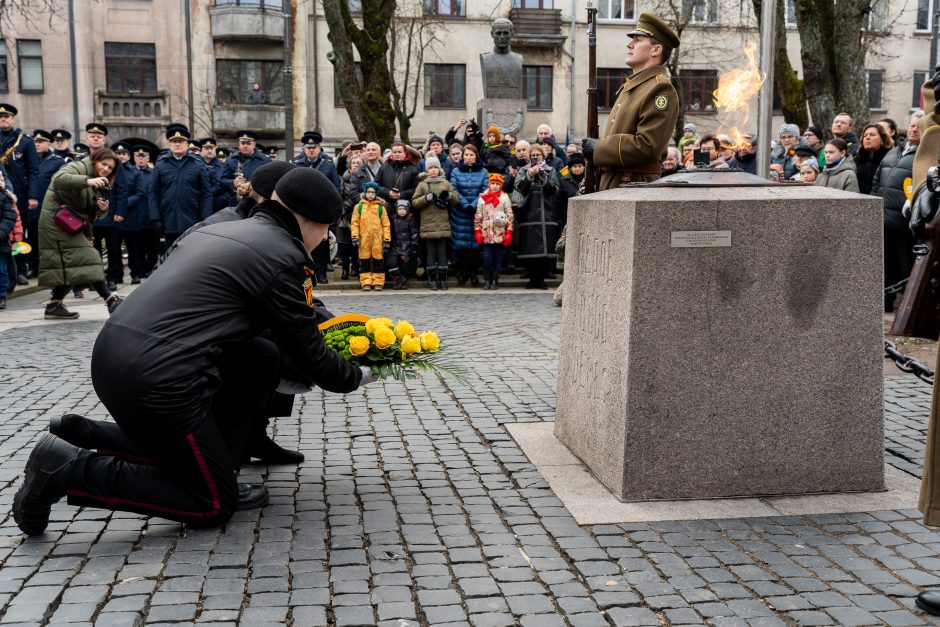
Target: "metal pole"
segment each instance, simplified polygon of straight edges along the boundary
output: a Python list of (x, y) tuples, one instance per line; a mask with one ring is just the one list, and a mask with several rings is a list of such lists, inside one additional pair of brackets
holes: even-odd
[(570, 29), (571, 51), (571, 82), (569, 92), (569, 114), (568, 127), (570, 132), (576, 135), (575, 126), (576, 73), (577, 66), (576, 61), (577, 48), (576, 45), (577, 21), (576, 16), (576, 0), (571, 0), (570, 6), (571, 14)]
[(772, 130), (772, 109), (773, 101), (775, 36), (776, 0), (762, 0), (761, 6), (760, 41), (759, 51), (760, 55), (760, 71), (764, 79), (759, 93), (758, 106), (758, 134), (757, 175), (764, 177), (769, 177), (770, 155), (770, 145)]
[[(940, 22), (940, 9), (938, 9), (933, 16), (931, 31), (932, 33), (930, 51), (930, 63), (929, 67), (931, 72), (935, 71), (937, 60), (938, 25)], [(927, 78), (930, 78), (929, 73)]]
[(76, 46), (75, 20), (74, 9), (74, 0), (68, 0), (69, 37), (70, 51), (71, 74), (72, 86), (71, 84), (72, 98), (73, 130), (74, 136), (78, 139), (80, 130), (79, 123), (78, 82), (77, 69)]
[[(185, 17), (184, 15), (185, 25), (186, 49), (187, 80), (188, 120), (188, 127), (191, 133), (195, 133), (194, 124), (194, 101), (192, 57), (192, 49), (191, 0), (185, 0), (184, 5)], [(214, 132), (214, 129), (209, 129), (210, 134)]]
[(292, 52), (292, 29), (291, 13), (293, 0), (284, 0), (284, 24), (285, 28), (284, 47), (284, 71), (285, 113), (285, 156), (287, 160), (292, 160), (294, 156), (293, 149), (293, 139), (294, 135), (293, 124), (293, 113)]

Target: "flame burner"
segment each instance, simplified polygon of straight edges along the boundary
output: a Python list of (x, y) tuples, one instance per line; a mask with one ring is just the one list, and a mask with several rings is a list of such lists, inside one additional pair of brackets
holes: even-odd
[(740, 170), (722, 169), (696, 170), (682, 172), (665, 177), (649, 183), (638, 185), (638, 187), (779, 187), (784, 186), (789, 187), (805, 185), (801, 183), (778, 183)]

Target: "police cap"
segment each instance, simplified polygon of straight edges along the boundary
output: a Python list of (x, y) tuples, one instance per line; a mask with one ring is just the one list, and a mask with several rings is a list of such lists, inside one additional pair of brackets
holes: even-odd
[(52, 134), (47, 131), (40, 129), (35, 129), (33, 133), (33, 139), (35, 140), (51, 142), (52, 140)]
[(202, 147), (202, 143), (198, 140), (194, 139), (189, 139), (189, 150), (194, 151), (199, 151)]
[(224, 147), (219, 147), (216, 151), (216, 156), (226, 158), (231, 154), (230, 150)]
[(641, 35), (651, 37), (670, 49), (678, 48), (680, 44), (680, 39), (670, 27), (662, 20), (656, 16), (649, 13), (642, 13), (639, 18), (635, 28), (627, 34), (630, 37)]
[(304, 146), (317, 146), (321, 144), (323, 139), (322, 134), (316, 131), (306, 131), (302, 137), (301, 141)]
[(243, 141), (257, 141), (258, 137), (257, 132), (250, 130), (238, 130), (236, 133), (237, 138), (240, 142)]
[(58, 128), (60, 129), (54, 129), (50, 132), (54, 141), (63, 140), (69, 140), (73, 137), (70, 132), (64, 129)]
[(97, 122), (94, 122), (86, 124), (85, 129), (86, 133), (91, 134), (99, 134), (107, 136), (108, 132), (107, 127), (103, 124)]
[(125, 152), (130, 152), (130, 145), (123, 141), (118, 141), (111, 145), (111, 149), (116, 153)]
[(0, 103), (0, 116), (14, 116), (18, 114), (18, 109), (14, 105), (7, 103)]
[(202, 147), (210, 147), (214, 148), (217, 146), (217, 142), (215, 138), (211, 137), (207, 137), (200, 140)]
[(185, 125), (174, 123), (167, 126), (165, 135), (167, 140), (183, 140), (188, 141), (190, 138), (190, 134), (188, 129)]

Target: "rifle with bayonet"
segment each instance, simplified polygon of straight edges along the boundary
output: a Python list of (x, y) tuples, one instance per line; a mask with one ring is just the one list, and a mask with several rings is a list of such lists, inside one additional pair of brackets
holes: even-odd
[[(597, 86), (596, 51), (597, 43), (596, 31), (597, 21), (597, 8), (588, 0), (587, 5), (588, 68), (587, 111), (587, 136), (593, 138), (599, 137)], [(591, 158), (586, 160), (584, 184), (585, 193), (594, 193), (597, 189), (597, 174)]]

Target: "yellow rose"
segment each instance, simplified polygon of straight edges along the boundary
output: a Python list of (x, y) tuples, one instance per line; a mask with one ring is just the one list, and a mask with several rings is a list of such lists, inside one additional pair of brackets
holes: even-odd
[(379, 349), (383, 350), (394, 344), (396, 340), (395, 334), (390, 328), (384, 327), (380, 327), (375, 330), (374, 335), (375, 344)]
[(389, 318), (383, 318), (385, 317), (381, 318), (376, 318), (375, 320), (380, 324), (385, 326), (391, 330), (394, 326), (392, 322)]
[(420, 345), (423, 350), (429, 352), (436, 352), (440, 347), (440, 340), (434, 332), (428, 331), (420, 334)]
[(419, 338), (417, 337), (406, 336), (401, 343), (401, 349), (403, 354), (406, 355), (421, 352), (421, 343)]
[(354, 336), (349, 339), (349, 347), (350, 353), (356, 356), (361, 356), (367, 353), (370, 346), (370, 342), (368, 338), (363, 336)]
[(395, 334), (398, 339), (401, 340), (406, 336), (411, 336), (415, 335), (415, 330), (413, 326), (408, 322), (403, 320), (399, 320), (394, 329)]
[(369, 320), (365, 323), (365, 328), (368, 333), (373, 334), (377, 328), (381, 327), (381, 324), (377, 321), (379, 320), (374, 318)]

